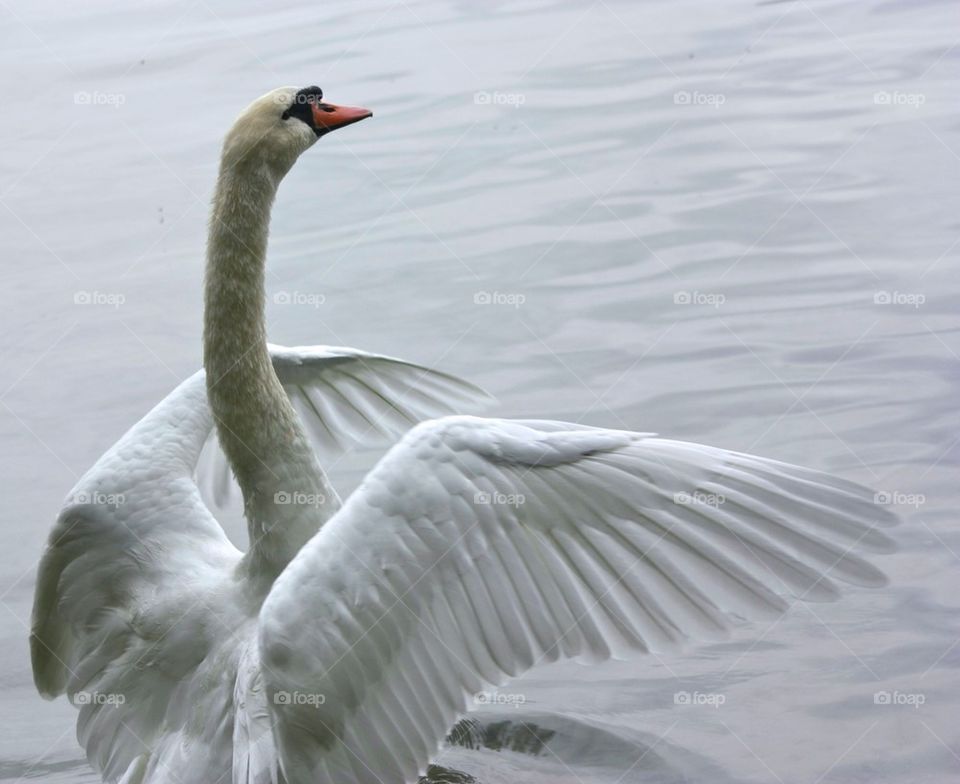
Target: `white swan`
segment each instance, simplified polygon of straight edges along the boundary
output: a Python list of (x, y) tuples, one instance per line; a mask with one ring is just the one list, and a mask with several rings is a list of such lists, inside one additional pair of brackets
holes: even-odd
[[(887, 551), (891, 542), (874, 527), (894, 521), (862, 487), (812, 471), (742, 454), (639, 434), (554, 422), (448, 417), (418, 424), (386, 455), (342, 507), (318, 462), (371, 431), (390, 437), (414, 421), (466, 406), (481, 393), (463, 381), (396, 360), (347, 349), (269, 347), (264, 340), (263, 280), (269, 213), (277, 186), (294, 161), (324, 133), (370, 114), (324, 104), (318, 88), (283, 88), (254, 101), (226, 137), (210, 227), (205, 330), (205, 370), (184, 382), (131, 430), (80, 480), (59, 517), (39, 568), (31, 641), (35, 682), (44, 696), (67, 694), (80, 711), (77, 732), (90, 762), (106, 780), (136, 783), (286, 782), (290, 784), (397, 784), (416, 780), (473, 694), (542, 662), (569, 656), (590, 659), (669, 649), (683, 639), (719, 636), (736, 619), (781, 612), (790, 597), (833, 599), (837, 581), (876, 586), (884, 580), (856, 551)], [(232, 546), (201, 499), (199, 484), (224, 487), (213, 423), (244, 496), (251, 545), (245, 555)]]

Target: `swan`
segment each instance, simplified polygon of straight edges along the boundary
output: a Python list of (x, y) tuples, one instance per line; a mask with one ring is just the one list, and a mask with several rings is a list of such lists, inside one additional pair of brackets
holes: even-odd
[[(79, 710), (76, 733), (89, 761), (105, 781), (129, 784), (371, 784), (415, 782), (475, 695), (544, 662), (567, 658), (594, 661), (643, 653), (662, 654), (689, 640), (716, 640), (742, 620), (776, 616), (796, 600), (834, 600), (840, 583), (879, 587), (885, 578), (862, 554), (890, 552), (892, 540), (878, 528), (896, 522), (867, 489), (843, 479), (760, 457), (638, 433), (552, 421), (481, 418), (460, 413), (485, 399), (480, 389), (455, 377), (397, 359), (340, 347), (281, 347), (265, 341), (264, 274), (269, 218), (277, 187), (296, 159), (326, 133), (372, 116), (368, 110), (327, 104), (319, 87), (272, 90), (245, 109), (225, 138), (210, 220), (205, 287), (204, 368), (178, 386), (114, 445), (72, 489), (50, 535), (38, 572), (30, 642), (35, 686), (48, 699), (64, 693)], [(396, 441), (353, 494), (342, 503), (320, 466), (353, 444)], [(233, 475), (241, 493), (250, 542), (245, 553), (232, 545), (209, 508), (229, 496)]]

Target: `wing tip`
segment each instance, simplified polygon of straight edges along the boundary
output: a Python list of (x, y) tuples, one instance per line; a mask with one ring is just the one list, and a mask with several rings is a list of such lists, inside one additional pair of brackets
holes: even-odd
[(49, 701), (55, 699), (64, 693), (66, 676), (65, 667), (56, 652), (41, 639), (38, 631), (33, 631), (29, 637), (29, 642), (33, 679), (35, 687), (42, 698)]

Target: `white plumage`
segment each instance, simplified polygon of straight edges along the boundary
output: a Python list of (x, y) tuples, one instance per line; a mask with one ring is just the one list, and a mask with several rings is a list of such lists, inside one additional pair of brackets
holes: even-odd
[(787, 598), (833, 599), (837, 581), (873, 586), (883, 584), (882, 575), (852, 551), (889, 551), (890, 541), (874, 527), (891, 518), (874, 507), (872, 492), (807, 470), (732, 452), (642, 435), (550, 423), (452, 417), (418, 425), (384, 458), (342, 508), (303, 549), (276, 582), (262, 609), (259, 630), (264, 677), (269, 695), (323, 695), (324, 700), (271, 700), (280, 755), (291, 782), (403, 782), (415, 779), (471, 696), (539, 663), (570, 656), (593, 661), (643, 651), (665, 652), (687, 638), (708, 639), (722, 635), (734, 617), (754, 618), (784, 610)]
[[(185, 381), (109, 450), (72, 490), (53, 531), (38, 574), (31, 644), (36, 685), (46, 697), (66, 692), (79, 708), (78, 735), (92, 765), (109, 781), (211, 782), (230, 770), (234, 754), (240, 759), (236, 781), (272, 781), (261, 770), (276, 766), (257, 662), (256, 615), (272, 580), (241, 569), (243, 554), (231, 544), (203, 501), (200, 486), (223, 485), (224, 462), (216, 444), (202, 371)], [(292, 349), (274, 345), (271, 352), (278, 377), (290, 393), (312, 398), (324, 395), (323, 416), (307, 418), (317, 452), (331, 458), (344, 447), (401, 432), (411, 422), (449, 412), (486, 398), (478, 388), (451, 376), (397, 360), (351, 349), (320, 347)], [(376, 393), (367, 398), (353, 394), (355, 384)], [(368, 417), (379, 423), (376, 432), (365, 424)], [(279, 504), (278, 520), (290, 506)], [(258, 775), (239, 775), (248, 766)]]
[[(275, 188), (298, 155), (327, 131), (368, 115), (359, 110), (325, 109), (315, 89), (282, 88), (257, 101), (241, 115), (225, 144), (208, 252), (204, 371), (186, 380), (107, 452), (74, 488), (52, 532), (38, 575), (31, 646), (36, 687), (48, 698), (65, 692), (79, 709), (78, 738), (105, 781), (133, 784), (405, 784), (420, 775), (471, 695), (544, 662), (567, 656), (589, 661), (673, 648), (687, 639), (716, 639), (736, 621), (782, 612), (792, 599), (832, 600), (840, 582), (876, 586), (884, 578), (860, 553), (890, 551), (892, 542), (876, 528), (895, 521), (864, 488), (817, 472), (756, 457), (642, 434), (547, 421), (445, 416), (481, 401), (483, 392), (457, 378), (398, 360), (340, 347), (287, 348), (265, 344), (263, 276), (267, 226)], [(353, 445), (394, 440), (408, 430), (343, 505), (319, 465)], [(233, 483), (231, 468), (243, 494), (251, 545), (245, 554), (231, 544), (203, 501), (224, 502)], [(304, 94), (322, 122), (292, 111)]]

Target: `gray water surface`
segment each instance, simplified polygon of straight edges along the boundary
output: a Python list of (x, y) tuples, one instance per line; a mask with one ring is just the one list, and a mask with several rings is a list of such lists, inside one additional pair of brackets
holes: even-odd
[[(0, 232), (5, 285), (0, 290), (2, 521), (0, 525), (0, 680), (3, 694), (0, 780), (95, 781), (74, 738), (74, 710), (63, 700), (44, 704), (31, 687), (26, 638), (36, 561), (62, 499), (79, 475), (154, 403), (199, 366), (203, 231), (221, 136), (247, 101), (280, 84), (320, 84), (331, 101), (370, 106), (375, 119), (325, 138), (288, 176), (276, 205), (269, 276), (271, 340), (289, 344), (334, 343), (398, 355), (466, 376), (498, 395), (497, 415), (555, 418), (647, 431), (802, 463), (872, 485), (901, 508), (900, 553), (880, 562), (892, 579), (888, 589), (853, 591), (838, 605), (800, 604), (776, 624), (743, 628), (727, 643), (691, 649), (679, 656), (586, 668), (563, 663), (533, 672), (479, 706), (485, 721), (531, 722), (550, 737), (535, 749), (452, 748), (441, 762), (489, 782), (947, 782), (960, 770), (957, 477), (960, 374), (958, 239), (960, 32), (957, 3), (815, 0), (792, 2), (498, 2), (236, 2), (1, 2)], [(350, 490), (377, 455), (352, 455), (332, 470), (338, 486)]]

